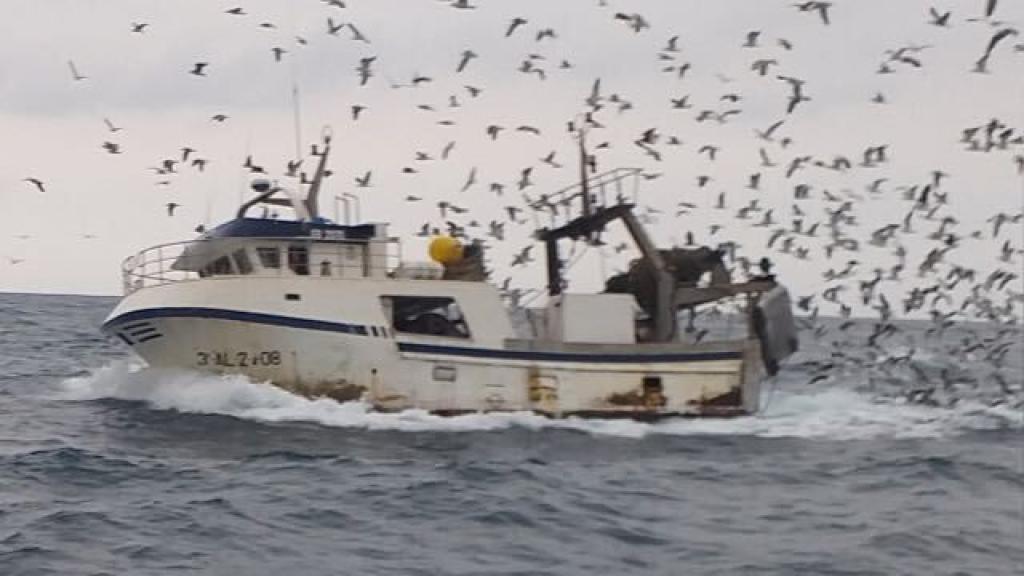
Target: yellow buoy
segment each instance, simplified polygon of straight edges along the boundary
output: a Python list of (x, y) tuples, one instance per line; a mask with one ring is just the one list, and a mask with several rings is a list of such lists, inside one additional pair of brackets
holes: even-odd
[(429, 246), (429, 255), (432, 260), (443, 265), (453, 264), (461, 260), (463, 256), (463, 246), (457, 239), (450, 236), (437, 236), (431, 242)]

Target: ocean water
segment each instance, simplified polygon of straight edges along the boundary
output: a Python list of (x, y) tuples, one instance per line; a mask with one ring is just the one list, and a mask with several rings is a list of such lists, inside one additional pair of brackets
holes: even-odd
[[(446, 419), (415, 411), (386, 415), (369, 413), (364, 406), (301, 398), (244, 378), (146, 370), (123, 348), (98, 334), (98, 324), (116, 301), (109, 298), (0, 295), (0, 575), (199, 574), (249, 575), (420, 574), (837, 574), (1024, 574), (1024, 425), (1020, 347), (1014, 348), (1001, 368), (981, 353), (950, 354), (960, 335), (924, 339), (928, 323), (903, 327), (914, 339), (915, 370), (877, 370), (905, 352), (893, 342), (884, 353), (866, 350), (856, 330), (835, 331), (804, 343), (804, 349), (766, 389), (763, 414), (730, 420), (670, 420), (653, 424), (594, 420), (553, 421), (529, 414), (475, 415)], [(926, 402), (908, 402), (920, 389), (933, 389)], [(811, 384), (827, 361), (832, 374)], [(995, 369), (1004, 376), (1001, 387), (989, 384)], [(974, 327), (973, 333), (995, 333), (995, 327)]]

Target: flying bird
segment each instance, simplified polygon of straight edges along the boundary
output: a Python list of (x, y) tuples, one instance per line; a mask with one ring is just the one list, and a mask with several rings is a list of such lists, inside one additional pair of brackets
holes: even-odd
[(477, 54), (471, 50), (468, 49), (463, 51), (461, 59), (457, 67), (456, 73), (462, 73), (466, 67), (471, 59), (477, 57)]
[(932, 7), (928, 10), (932, 18), (930, 24), (940, 27), (949, 27), (948, 23), (952, 12), (950, 11), (943, 13), (938, 12), (936, 8)]
[(29, 177), (22, 180), (32, 184), (41, 192), (46, 192), (43, 181), (33, 177)]
[(368, 44), (371, 42), (361, 32), (354, 24), (348, 23), (347, 25), (350, 30), (352, 34), (352, 40), (357, 41), (361, 41)]
[(180, 204), (174, 202), (170, 202), (166, 204), (166, 205), (168, 216), (171, 217), (174, 215), (174, 211), (179, 207), (180, 207)]
[(974, 71), (980, 73), (988, 73), (988, 62), (996, 46), (1004, 39), (1010, 36), (1016, 36), (1020, 33), (1016, 29), (1010, 28), (1004, 28), (996, 33), (992, 36), (984, 53), (975, 64)]
[(793, 5), (803, 12), (808, 12), (814, 10), (818, 11), (824, 24), (829, 25), (830, 23), (828, 10), (832, 7), (832, 2), (822, 1), (808, 1), (798, 4)]
[(517, 28), (527, 23), (526, 19), (519, 17), (514, 17), (510, 23), (506, 31), (505, 36), (506, 38), (511, 36)]
[(360, 63), (356, 70), (360, 77), (360, 86), (364, 86), (373, 75), (371, 68), (371, 66), (376, 59), (376, 57), (364, 57), (360, 59)]
[(196, 62), (194, 66), (190, 73), (197, 76), (205, 76), (205, 68), (210, 64), (207, 62)]
[(345, 27), (346, 23), (336, 24), (332, 18), (328, 17), (327, 22), (327, 34), (335, 36)]
[(76, 66), (72, 60), (68, 60), (68, 65), (70, 70), (72, 74), (73, 81), (79, 81), (87, 79), (87, 76), (81, 74), (78, 70)]

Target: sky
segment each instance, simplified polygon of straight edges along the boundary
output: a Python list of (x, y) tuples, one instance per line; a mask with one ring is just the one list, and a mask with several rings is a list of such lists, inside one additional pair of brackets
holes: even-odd
[[(578, 180), (576, 145), (565, 125), (588, 110), (599, 125), (587, 134), (600, 170), (633, 166), (645, 172), (637, 207), (659, 245), (683, 244), (689, 231), (703, 245), (734, 241), (752, 262), (767, 255), (796, 295), (818, 294), (834, 282), (825, 276), (855, 262), (850, 280), (866, 280), (897, 263), (896, 245), (908, 251), (905, 276), (885, 286), (894, 296), (935, 281), (914, 271), (937, 241), (929, 237), (948, 216), (959, 245), (947, 253), (939, 273), (957, 266), (974, 269), (981, 278), (995, 270), (1020, 271), (1023, 222), (1009, 223), (994, 237), (990, 217), (1022, 212), (1024, 179), (1017, 166), (1024, 144), (1012, 141), (1024, 133), (1024, 35), (1008, 33), (992, 50), (986, 74), (971, 71), (996, 32), (1024, 28), (1024, 3), (1000, 0), (989, 17), (984, 0), (832, 0), (826, 25), (819, 14), (782, 0), (559, 0), (476, 0), (466, 9), (441, 0), (346, 0), (340, 5), (316, 0), (5, 0), (0, 59), (0, 213), (0, 291), (119, 294), (121, 260), (151, 245), (192, 239), (195, 227), (229, 220), (248, 191), (247, 155), (286, 188), (298, 185), (284, 174), (286, 162), (305, 154), (304, 170), (313, 170), (308, 148), (328, 125), (334, 134), (333, 174), (325, 184), (324, 216), (335, 217), (334, 195), (357, 194), (363, 220), (390, 222), (392, 234), (408, 238), (402, 253), (409, 260), (424, 260), (426, 240), (412, 236), (424, 225), (445, 227), (436, 203), (444, 201), (469, 209), (456, 220), (471, 236), (486, 237), (490, 220), (505, 221), (507, 211)], [(547, 216), (540, 214), (506, 226), (506, 240), (487, 239), (494, 276), (526, 289), (543, 286), (541, 261), (529, 269), (509, 266)], [(626, 236), (613, 229), (604, 247), (577, 247), (571, 252), (576, 290), (595, 289), (602, 275), (624, 269), (636, 252), (616, 249)], [(986, 151), (968, 151), (962, 131), (995, 121), (1012, 132), (1005, 146)], [(858, 250), (829, 249), (828, 214), (845, 204), (854, 221), (841, 228)], [(881, 246), (870, 245), (871, 233), (912, 213), (912, 230)], [(181, 159), (183, 146), (208, 162), (203, 171), (183, 163), (173, 175), (155, 173), (165, 159)], [(905, 198), (932, 182), (934, 170), (946, 174), (924, 208)], [(807, 98), (787, 113), (791, 84), (778, 76), (800, 79)], [(864, 149), (885, 145), (885, 162), (862, 167)], [(660, 161), (634, 143), (653, 127)], [(821, 225), (815, 237), (792, 232), (794, 218)], [(355, 25), (367, 41), (355, 40), (350, 27), (328, 34), (328, 21)], [(355, 68), (371, 56), (373, 76), (363, 85)], [(930, 9), (951, 13), (946, 26), (933, 25)], [(599, 79), (600, 110), (584, 103)], [(774, 61), (763, 77), (750, 67), (757, 60)], [(522, 170), (530, 167), (532, 186), (517, 189)], [(477, 54), (460, 73), (457, 68), (464, 49)], [(852, 161), (850, 170), (830, 169), (840, 155)], [(748, 219), (737, 219), (737, 210), (756, 201)], [(792, 160), (808, 157), (802, 168), (787, 176)], [(768, 141), (756, 135), (782, 120)], [(189, 73), (197, 62), (207, 62), (202, 76)], [(999, 260), (1004, 242), (1010, 241), (1011, 257)], [(527, 20), (506, 36), (512, 18)], [(355, 185), (369, 170), (371, 187)], [(809, 190), (806, 198), (793, 197), (798, 185)], [(117, 144), (120, 154), (106, 152), (104, 142)], [(496, 139), (487, 135), (488, 126), (501, 126)], [(558, 167), (541, 161), (553, 151)], [(757, 189), (749, 187), (751, 175), (760, 173)], [(672, 107), (684, 95), (689, 108)], [(1018, 277), (1007, 288), (1022, 292)], [(168, 216), (168, 202), (181, 205)]]

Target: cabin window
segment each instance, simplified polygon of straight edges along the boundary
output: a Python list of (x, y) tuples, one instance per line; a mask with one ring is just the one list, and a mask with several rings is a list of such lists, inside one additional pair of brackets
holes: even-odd
[(201, 277), (213, 276), (216, 275), (229, 275), (233, 274), (231, 262), (228, 256), (222, 256), (204, 267), (200, 272)]
[(233, 252), (232, 257), (236, 268), (239, 274), (245, 275), (253, 273), (253, 266), (245, 249), (239, 249)]
[(331, 276), (331, 266), (329, 261), (325, 260), (320, 262), (320, 276)]
[(278, 247), (257, 247), (256, 250), (261, 266), (266, 269), (280, 269), (280, 252)]
[(400, 333), (450, 337), (469, 339), (470, 331), (460, 308), (453, 298), (448, 297), (406, 296), (381, 296), (384, 309), (394, 331)]
[(288, 246), (288, 266), (296, 275), (309, 275), (309, 259), (308, 248), (305, 246), (293, 246)]

